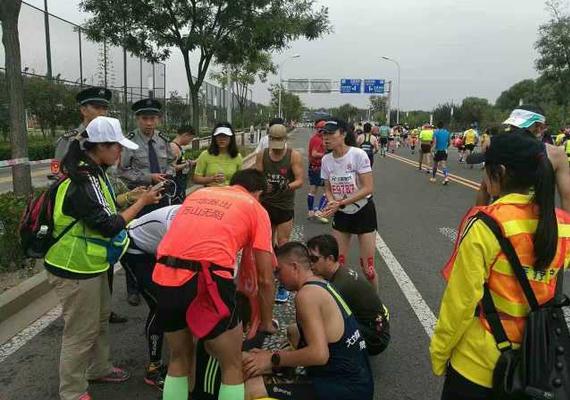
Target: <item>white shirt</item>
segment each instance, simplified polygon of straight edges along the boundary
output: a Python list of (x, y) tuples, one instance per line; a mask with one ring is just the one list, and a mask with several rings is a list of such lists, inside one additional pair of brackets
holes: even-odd
[[(358, 175), (371, 172), (372, 170), (368, 156), (362, 149), (350, 146), (348, 152), (343, 156), (339, 158), (335, 158), (332, 152), (325, 155), (322, 160), (321, 173), (321, 178), (325, 180), (329, 181), (332, 193), (335, 200), (342, 200), (350, 197), (360, 189), (360, 183)], [(348, 214), (353, 214), (359, 211), (367, 203), (370, 196), (366, 198), (362, 199), (352, 204), (346, 205), (346, 207), (338, 211)]]
[(173, 205), (157, 209), (132, 221), (127, 228), (132, 243), (136, 248), (129, 248), (127, 252), (131, 254), (156, 254), (157, 247), (167, 231), (176, 215), (180, 205)]

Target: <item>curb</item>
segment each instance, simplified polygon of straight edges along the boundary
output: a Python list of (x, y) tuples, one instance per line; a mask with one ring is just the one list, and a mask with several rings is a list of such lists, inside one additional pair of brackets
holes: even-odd
[[(25, 280), (16, 286), (7, 290), (0, 295), (0, 321), (5, 321), (10, 317), (16, 314), (36, 300), (51, 291), (53, 287), (48, 283), (46, 271), (42, 270), (41, 272)], [(243, 163), (244, 168), (248, 168), (253, 165), (255, 158), (255, 151), (244, 158)], [(202, 185), (191, 185), (187, 191), (188, 194), (200, 188)], [(43, 258), (36, 263), (43, 263)]]

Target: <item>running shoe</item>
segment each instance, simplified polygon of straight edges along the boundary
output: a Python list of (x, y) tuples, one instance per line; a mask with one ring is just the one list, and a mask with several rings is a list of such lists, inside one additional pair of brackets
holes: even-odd
[(167, 373), (168, 368), (167, 365), (160, 364), (158, 365), (154, 365), (151, 363), (148, 367), (145, 374), (144, 381), (147, 385), (153, 386), (162, 391), (164, 387), (164, 383)]
[(92, 398), (88, 392), (86, 392), (80, 396), (78, 400), (92, 400)]
[(431, 183), (436, 183), (437, 179), (436, 181), (436, 178), (432, 177), (429, 179)]
[(320, 222), (324, 224), (328, 224), (329, 223), (329, 219), (326, 219), (328, 218), (322, 216), (322, 212), (320, 210), (314, 213), (314, 217)]
[(315, 211), (311, 210), (312, 211), (308, 211), (307, 218), (308, 219), (313, 219), (315, 216)]
[(449, 183), (449, 179), (447, 178), (444, 179), (442, 184), (445, 185), (447, 185)]
[(115, 367), (113, 367), (111, 373), (100, 378), (88, 381), (91, 383), (121, 383), (127, 381), (130, 377), (130, 373), (123, 369)]
[(280, 285), (277, 290), (275, 298), (275, 302), (280, 303), (285, 303), (288, 301), (289, 297), (289, 291), (284, 287)]
[(430, 169), (426, 169), (425, 171), (428, 175), (429, 174), (432, 172)]

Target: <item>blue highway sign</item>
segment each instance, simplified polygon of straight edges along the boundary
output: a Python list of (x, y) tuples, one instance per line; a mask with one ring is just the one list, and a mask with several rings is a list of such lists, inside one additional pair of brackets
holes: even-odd
[(364, 80), (364, 93), (371, 94), (383, 94), (385, 89), (385, 80), (371, 79), (366, 79), (368, 80)]
[(341, 79), (340, 84), (340, 92), (343, 93), (361, 93), (362, 91), (362, 80), (360, 79)]

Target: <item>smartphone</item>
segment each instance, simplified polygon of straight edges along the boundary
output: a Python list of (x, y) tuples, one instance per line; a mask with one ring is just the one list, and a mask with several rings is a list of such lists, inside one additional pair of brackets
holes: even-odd
[(160, 191), (163, 190), (166, 183), (166, 181), (162, 181), (156, 184), (152, 187), (152, 190), (156, 191)]

